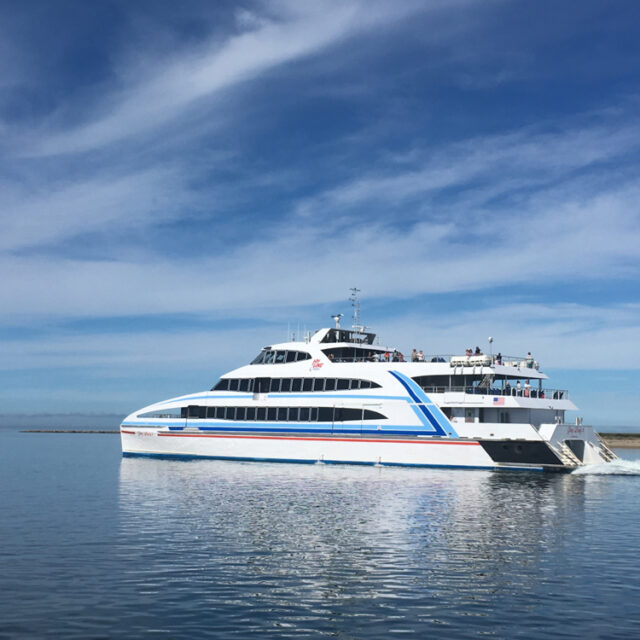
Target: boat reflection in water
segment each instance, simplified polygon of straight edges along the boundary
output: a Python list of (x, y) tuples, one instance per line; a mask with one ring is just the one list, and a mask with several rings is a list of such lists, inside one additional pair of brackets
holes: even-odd
[[(155, 607), (185, 606), (185, 633), (207, 627), (228, 633), (240, 626), (248, 631), (280, 626), (331, 633), (355, 629), (371, 635), (389, 627), (389, 616), (394, 616), (394, 628), (429, 629), (435, 624), (459, 625), (462, 616), (478, 616), (477, 625), (520, 625), (522, 615), (531, 615), (548, 605), (550, 583), (557, 590), (564, 569), (571, 580), (572, 562), (582, 539), (586, 478), (528, 473), (498, 474), (486, 471), (420, 470), (318, 465), (283, 465), (213, 461), (172, 461), (126, 457), (120, 466), (120, 532), (129, 543), (119, 549), (138, 565), (137, 581)], [(189, 598), (181, 605), (175, 603), (186, 593)]]

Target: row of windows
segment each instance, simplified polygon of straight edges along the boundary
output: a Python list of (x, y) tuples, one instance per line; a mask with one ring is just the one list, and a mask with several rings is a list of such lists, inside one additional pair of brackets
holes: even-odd
[(230, 378), (223, 378), (213, 387), (212, 391), (235, 391), (253, 393), (286, 392), (314, 392), (344, 390), (353, 390), (377, 388), (381, 386), (373, 381), (358, 379), (330, 378), (307, 378), (257, 378), (253, 379), (247, 378), (236, 379)]
[(310, 359), (311, 355), (306, 352), (289, 350), (289, 351), (280, 350), (276, 351), (272, 350), (263, 350), (250, 364), (273, 364), (288, 363)]
[(200, 419), (209, 418), (223, 420), (250, 421), (263, 421), (324, 422), (338, 422), (380, 419), (385, 419), (385, 416), (375, 411), (357, 408), (328, 407), (209, 407), (190, 405), (192, 406), (182, 408), (181, 418)]

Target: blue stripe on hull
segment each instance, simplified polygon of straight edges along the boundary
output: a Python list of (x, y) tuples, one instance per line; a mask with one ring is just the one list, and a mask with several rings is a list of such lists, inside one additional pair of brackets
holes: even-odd
[(275, 458), (218, 456), (208, 455), (182, 454), (135, 452), (123, 452), (122, 457), (166, 459), (184, 461), (207, 460), (215, 460), (245, 462), (263, 462), (307, 464), (353, 465), (360, 466), (374, 466), (397, 467), (449, 469), (487, 470), (498, 471), (544, 471), (543, 467), (505, 467), (470, 465), (421, 464), (417, 463), (375, 462), (328, 460), (319, 460)]

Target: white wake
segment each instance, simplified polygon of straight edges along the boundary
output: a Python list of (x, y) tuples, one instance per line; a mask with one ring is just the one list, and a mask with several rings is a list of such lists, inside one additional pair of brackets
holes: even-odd
[(611, 462), (589, 465), (575, 469), (571, 474), (578, 475), (640, 475), (640, 460), (632, 460), (618, 459)]

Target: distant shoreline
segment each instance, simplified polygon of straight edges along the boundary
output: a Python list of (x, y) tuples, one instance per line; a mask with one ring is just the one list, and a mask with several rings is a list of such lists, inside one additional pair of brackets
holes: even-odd
[(600, 435), (607, 445), (607, 446), (617, 448), (640, 448), (640, 433), (600, 433)]
[[(599, 433), (602, 438), (609, 447), (622, 448), (640, 448), (640, 433)], [(94, 429), (27, 429), (20, 432), (23, 433), (50, 433), (63, 434), (67, 433), (80, 434), (119, 434), (120, 430)]]

